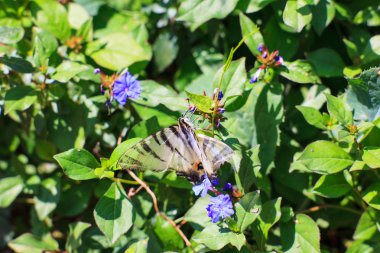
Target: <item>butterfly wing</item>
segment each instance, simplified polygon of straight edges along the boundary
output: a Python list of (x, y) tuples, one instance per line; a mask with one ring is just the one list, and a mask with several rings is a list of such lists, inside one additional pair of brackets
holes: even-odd
[(193, 165), (198, 159), (196, 154), (188, 144), (186, 140), (180, 132), (179, 126), (171, 126), (160, 131), (146, 138), (129, 148), (120, 158), (117, 164), (117, 168), (126, 169), (138, 169), (143, 170), (164, 171), (168, 169), (172, 169), (180, 173), (189, 174)]
[(206, 157), (206, 158), (211, 165), (212, 168), (212, 172), (215, 173), (220, 167), (224, 162), (229, 161), (232, 157), (234, 153), (234, 152), (229, 146), (222, 142), (216, 139), (200, 134), (198, 134), (197, 137), (200, 150), (202, 150)]

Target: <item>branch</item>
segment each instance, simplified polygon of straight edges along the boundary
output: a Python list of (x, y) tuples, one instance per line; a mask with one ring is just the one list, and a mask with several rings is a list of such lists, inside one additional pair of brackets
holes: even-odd
[(186, 236), (182, 231), (179, 226), (176, 225), (174, 221), (167, 217), (164, 213), (160, 212), (159, 208), (158, 207), (157, 199), (154, 193), (147, 184), (134, 174), (132, 171), (128, 170), (127, 171), (131, 177), (143, 187), (151, 197), (153, 201), (154, 208), (157, 214), (158, 214), (163, 218), (172, 226), (173, 226), (182, 238), (184, 241), (187, 247), (190, 247), (192, 250), (192, 246), (190, 242)]
[(322, 209), (326, 209), (330, 208), (342, 210), (353, 213), (359, 215), (363, 214), (360, 211), (346, 207), (336, 205), (326, 204), (322, 204), (324, 205), (315, 206), (303, 211), (299, 211), (299, 213), (308, 213), (320, 211)]

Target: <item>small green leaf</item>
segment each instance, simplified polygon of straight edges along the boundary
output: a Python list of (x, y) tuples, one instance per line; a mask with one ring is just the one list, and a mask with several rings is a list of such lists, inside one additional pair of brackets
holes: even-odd
[(288, 253), (295, 252), (321, 253), (320, 244), (320, 234), (319, 229), (316, 223), (308, 216), (304, 214), (297, 214), (295, 220), (287, 223), (281, 226), (281, 240), (283, 248), (283, 251)]
[(376, 61), (378, 61), (380, 53), (380, 35), (376, 35), (372, 37), (371, 37), (368, 42), (361, 56), (362, 62), (363, 64), (367, 64)]
[(20, 26), (6, 26), (0, 25), (0, 43), (8, 44), (12, 44), (16, 43), (22, 39), (24, 35), (24, 29)]
[(328, 94), (325, 94), (327, 99), (327, 108), (331, 116), (335, 118), (341, 123), (345, 126), (352, 125), (353, 123), (353, 119), (352, 112), (348, 109), (346, 105), (342, 100), (341, 98), (338, 98)]
[(249, 225), (252, 224), (259, 215), (261, 211), (261, 201), (259, 192), (251, 192), (246, 194), (245, 194), (241, 200), (237, 203), (236, 202), (235, 206), (237, 221), (237, 225), (239, 229), (240, 232), (244, 232)]
[(32, 2), (31, 8), (31, 12), (36, 24), (43, 29), (49, 32), (59, 39), (64, 42), (69, 38), (71, 31), (70, 25), (68, 21), (68, 16), (65, 7), (56, 1), (52, 0), (36, 0)]
[(9, 177), (1, 179), (0, 180), (0, 208), (5, 208), (9, 206), (16, 198), (23, 189), (23, 181), (21, 177), (15, 176), (17, 177)]
[(284, 77), (294, 82), (303, 84), (304, 83), (315, 83), (320, 84), (321, 82), (320, 78), (316, 74), (313, 69), (309, 62), (301, 60), (297, 60), (293, 62), (285, 62), (284, 65), (287, 69), (287, 71), (282, 71), (281, 74)]
[(63, 83), (65, 83), (78, 74), (85, 71), (89, 69), (89, 67), (85, 65), (74, 62), (68, 61), (64, 61), (57, 67), (56, 71), (52, 76), (51, 78)]
[(178, 41), (177, 43), (178, 38), (173, 34), (171, 34), (167, 32), (162, 32), (164, 33), (160, 33), (155, 42), (153, 46), (154, 61), (156, 69), (160, 73), (168, 67), (175, 59), (177, 55), (178, 51)]
[(268, 234), (271, 227), (280, 220), (281, 216), (281, 203), (282, 199), (280, 196), (279, 198), (265, 202), (262, 207), (262, 209), (259, 216), (257, 220), (255, 220), (252, 226), (253, 232), (258, 243), (260, 248), (263, 248), (265, 244), (268, 239)]
[(207, 227), (212, 224), (211, 222), (211, 218), (207, 216), (207, 212), (206, 209), (207, 207), (210, 203), (210, 197), (211, 196), (207, 195), (206, 196), (202, 198), (198, 198), (194, 204), (192, 206), (186, 213), (184, 217), (195, 229), (199, 229), (200, 230), (205, 227)]
[(343, 70), (345, 66), (345, 63), (337, 52), (330, 48), (319, 48), (318, 50), (308, 53), (307, 58), (313, 65), (315, 69), (317, 74), (322, 77), (342, 77), (343, 75)]
[(380, 194), (379, 196), (380, 188), (380, 183), (376, 183), (372, 184), (367, 188), (365, 190), (362, 194), (362, 197), (365, 202), (372, 207), (378, 210), (380, 210)]
[(326, 0), (320, 0), (318, 4), (311, 8), (313, 17), (312, 20), (312, 25), (313, 27), (319, 35), (321, 35), (323, 31), (333, 20), (335, 16), (335, 7), (333, 2)]
[(20, 73), (32, 73), (34, 70), (34, 68), (30, 62), (21, 58), (13, 57), (9, 57), (9, 59), (6, 55), (5, 57), (0, 57), (0, 63), (4, 64), (8, 66), (13, 70)]
[(129, 230), (133, 224), (134, 216), (135, 216), (133, 207), (128, 198), (122, 187), (116, 183), (112, 183), (112, 184), (102, 198), (100, 199), (95, 207), (94, 214), (95, 222), (99, 228), (103, 233), (112, 243), (116, 242), (118, 238)]
[(153, 229), (155, 233), (160, 240), (163, 244), (164, 245), (164, 249), (168, 251), (181, 249), (184, 247), (184, 243), (181, 237), (178, 233), (176, 229), (163, 218), (159, 215), (156, 215), (155, 221), (153, 225)]
[(326, 127), (323, 121), (323, 117), (321, 113), (316, 109), (312, 107), (304, 106), (296, 106), (297, 109), (301, 112), (305, 119), (309, 124), (314, 126), (320, 129), (326, 129)]
[(350, 155), (348, 154), (342, 149), (337, 145), (333, 143), (328, 141), (321, 140), (312, 143), (308, 145), (300, 156), (296, 161), (300, 165), (304, 166), (305, 169), (311, 172), (322, 174), (331, 174), (336, 173), (346, 168), (354, 163), (354, 162)]
[(245, 13), (249, 13), (256, 12), (262, 9), (268, 5), (269, 4), (276, 1), (277, 0), (240, 0), (238, 6), (239, 7), (244, 10)]
[(195, 242), (205, 244), (210, 250), (219, 250), (228, 244), (233, 244), (231, 245), (235, 246), (239, 251), (246, 241), (244, 234), (231, 232), (229, 229), (220, 227), (217, 225), (213, 224), (208, 226), (199, 233), (194, 236), (193, 239)]
[(354, 240), (369, 240), (374, 239), (374, 236), (378, 240), (380, 237), (380, 212), (370, 207), (364, 211), (360, 218), (356, 228), (353, 236)]
[(56, 39), (53, 35), (46, 31), (40, 29), (36, 31), (36, 35), (34, 41), (34, 51), (33, 55), (34, 61), (37, 67), (41, 67), (42, 66), (46, 68), (49, 66), (49, 62), (50, 58), (56, 51), (58, 47), (58, 43)]
[(12, 111), (19, 110), (23, 111), (27, 109), (33, 104), (37, 101), (37, 92), (32, 88), (28, 86), (19, 86), (12, 88), (6, 93), (5, 98), (5, 102), (4, 106), (5, 108), (4, 113), (5, 115)]
[[(241, 58), (238, 60), (232, 61), (229, 67), (223, 75), (223, 79), (221, 83), (221, 90), (223, 93), (223, 100), (227, 100), (230, 98), (237, 96), (241, 96), (244, 90), (246, 81), (245, 58)], [(218, 71), (215, 76), (213, 82), (213, 87), (214, 89), (219, 87), (220, 80), (222, 76), (223, 68), (225, 67), (221, 67)]]
[(66, 175), (72, 179), (77, 180), (86, 180), (96, 178), (96, 176), (94, 173), (94, 169), (100, 166), (99, 162), (96, 159), (92, 154), (87, 151), (83, 149), (71, 149), (67, 151), (56, 155), (55, 154), (54, 159), (59, 163), (63, 170)]
[(73, 223), (69, 224), (69, 230), (65, 248), (68, 252), (76, 252), (77, 249), (81, 246), (82, 242), (81, 236), (85, 230), (91, 226), (91, 224), (90, 223), (80, 222), (75, 222), (77, 223)]
[(189, 24), (192, 31), (193, 31), (201, 25), (209, 20), (213, 18), (220, 19), (224, 18), (233, 11), (239, 0), (219, 1), (221, 0), (186, 0), (182, 2), (178, 11), (179, 12), (179, 16), (176, 20), (180, 21), (184, 21)]
[(34, 196), (35, 203), (34, 207), (38, 216), (39, 220), (43, 220), (56, 208), (58, 203), (60, 199), (61, 191), (60, 179), (56, 176), (44, 179), (40, 184), (38, 191), (35, 197)]
[[(261, 54), (258, 50), (258, 46), (259, 44), (264, 42), (264, 40), (262, 35), (259, 30), (257, 32), (250, 36), (244, 41), (247, 46), (252, 53), (252, 54), (257, 55)], [(247, 36), (249, 34), (257, 28), (256, 24), (252, 21), (246, 16), (242, 13), (240, 13), (239, 16), (241, 30), (242, 36), (243, 37)]]
[(83, 23), (80, 27), (77, 32), (77, 36), (80, 37), (82, 37), (84, 41), (89, 42), (93, 40), (93, 20), (91, 19), (89, 19)]
[(347, 182), (343, 174), (341, 173), (335, 173), (337, 174), (328, 175), (324, 175), (319, 178), (319, 179), (316, 183), (313, 189), (314, 193), (315, 193), (324, 197), (331, 198), (337, 198), (343, 196), (348, 192), (349, 192), (351, 188), (349, 184)]
[(202, 95), (190, 93), (191, 92), (186, 92), (187, 95), (190, 100), (190, 103), (193, 105), (197, 107), (197, 109), (205, 113), (212, 113), (213, 111), (211, 110), (213, 102), (213, 101), (210, 97)]
[(310, 23), (312, 19), (312, 14), (306, 0), (289, 0), (291, 1), (287, 1), (285, 8), (283, 12), (283, 19), (285, 24), (292, 28), (297, 32), (301, 32), (304, 26)]
[(13, 250), (16, 252), (35, 253), (42, 253), (48, 251), (54, 251), (59, 250), (59, 246), (57, 241), (56, 241), (50, 237), (49, 240), (44, 238), (44, 239), (41, 238), (29, 233), (26, 233), (21, 235), (13, 240), (9, 242), (8, 246)]
[(365, 163), (371, 168), (373, 169), (380, 168), (380, 147), (365, 147), (363, 151), (363, 155), (362, 158)]

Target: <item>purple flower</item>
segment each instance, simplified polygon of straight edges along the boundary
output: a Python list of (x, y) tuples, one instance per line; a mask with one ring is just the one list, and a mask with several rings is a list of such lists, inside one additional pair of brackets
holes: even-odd
[(219, 101), (223, 98), (223, 94), (221, 90), (220, 90), (218, 94), (218, 101)]
[(97, 68), (95, 69), (94, 70), (94, 74), (100, 74), (101, 72), (102, 71), (98, 68)]
[(284, 62), (283, 58), (280, 56), (276, 56), (275, 59), (277, 65), (282, 65)]
[(224, 191), (229, 191), (233, 189), (233, 188), (232, 184), (228, 182), (229, 183), (226, 183), (222, 189)]
[(123, 106), (126, 104), (127, 98), (135, 99), (139, 97), (141, 90), (140, 82), (137, 80), (127, 71), (122, 75), (114, 82), (113, 89), (113, 95), (116, 100), (117, 101)]
[(251, 78), (250, 83), (254, 83), (257, 82), (259, 77), (262, 70), (261, 66), (255, 73), (253, 77)]
[(219, 178), (216, 177), (213, 179), (212, 180), (211, 182), (213, 186), (217, 186), (219, 183)]
[(208, 178), (206, 174), (205, 173), (203, 180), (200, 184), (196, 185), (193, 186), (192, 189), (197, 197), (200, 194), (201, 197), (205, 197), (206, 196), (208, 191), (212, 186), (212, 184)]
[(263, 43), (260, 43), (258, 46), (257, 50), (260, 52), (263, 52), (263, 45), (264, 47)]
[(234, 214), (233, 206), (230, 198), (228, 194), (222, 195), (224, 194), (221, 194), (215, 197), (210, 197), (210, 202), (211, 202), (207, 207), (206, 209), (208, 213), (208, 215), (212, 220), (212, 222), (217, 223), (220, 219), (220, 218), (224, 219), (227, 217), (229, 217)]
[(223, 114), (225, 111), (225, 109), (223, 108), (218, 108), (219, 113)]

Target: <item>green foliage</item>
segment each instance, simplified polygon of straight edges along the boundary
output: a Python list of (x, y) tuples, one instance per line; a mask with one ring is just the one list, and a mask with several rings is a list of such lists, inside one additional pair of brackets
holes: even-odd
[[(380, 223), (380, 36), (377, 31), (380, 24), (379, 1), (287, 0), (176, 0), (162, 1), (140, 0), (84, 0), (68, 1), (46, 0), (0, 0), (0, 186), (0, 251), (31, 252), (268, 252), (379, 252)], [(195, 197), (189, 181), (173, 172), (134, 171), (135, 177), (117, 163), (130, 147), (153, 133), (175, 124), (190, 105), (198, 110), (186, 113), (199, 132), (222, 141), (231, 147), (235, 153), (231, 161), (223, 165), (217, 173), (219, 184), (216, 189), (231, 196), (234, 214), (213, 224), (206, 209), (217, 192), (209, 191), (205, 198)], [(127, 70), (140, 82), (141, 94), (137, 99), (128, 98), (124, 107), (119, 104), (113, 92), (114, 80)], [(270, 55), (264, 57), (259, 47), (263, 43), (270, 53), (278, 50), (284, 64), (267, 63)], [(257, 82), (249, 82), (258, 69), (262, 69)], [(234, 186), (233, 190), (221, 191), (227, 181)], [(221, 120), (219, 129), (214, 123), (215, 119)], [(218, 89), (224, 93), (218, 102)], [(112, 98), (109, 107), (104, 104)]]

